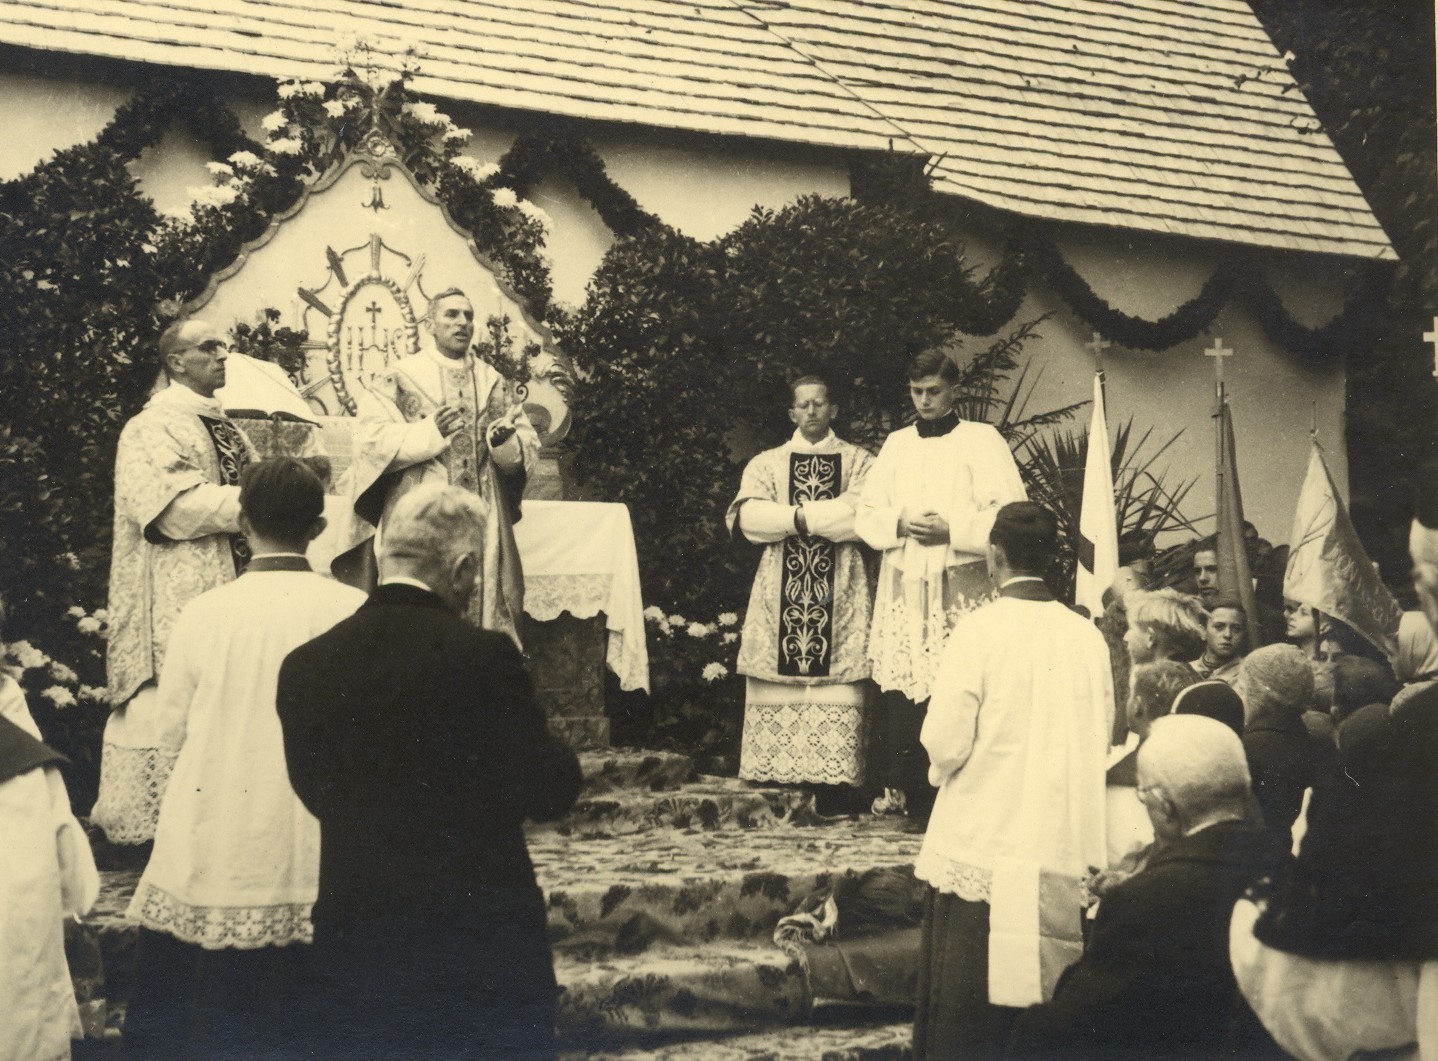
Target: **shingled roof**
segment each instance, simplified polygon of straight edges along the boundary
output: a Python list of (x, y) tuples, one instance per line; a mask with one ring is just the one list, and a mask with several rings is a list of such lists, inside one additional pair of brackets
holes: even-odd
[(423, 72), (414, 84), (422, 93), (523, 111), (866, 151), (892, 149), (931, 156), (936, 189), (1032, 217), (1116, 226), (1269, 247), (1376, 258), (1394, 257), (1390, 244), (1272, 43), (1243, 0), (452, 0), (14, 0), (0, 5), (0, 42), (17, 46), (280, 77), (331, 77), (331, 43), (353, 34), (419, 48)]

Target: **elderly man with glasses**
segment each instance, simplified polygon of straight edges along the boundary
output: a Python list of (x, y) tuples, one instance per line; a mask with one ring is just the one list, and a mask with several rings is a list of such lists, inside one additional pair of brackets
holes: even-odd
[(181, 609), (198, 595), (233, 580), (245, 567), (249, 551), (239, 525), (239, 480), (242, 469), (258, 456), (250, 442), (224, 412), (215, 394), (225, 384), (228, 344), (223, 334), (206, 322), (192, 319), (174, 323), (160, 336), (158, 354), (167, 382), (123, 428), (116, 453), (114, 524), (109, 596), (108, 689), (113, 709), (105, 729), (99, 796), (91, 815), (113, 844), (138, 844), (151, 840), (173, 758), (162, 752), (155, 729), (155, 693), (170, 632)]

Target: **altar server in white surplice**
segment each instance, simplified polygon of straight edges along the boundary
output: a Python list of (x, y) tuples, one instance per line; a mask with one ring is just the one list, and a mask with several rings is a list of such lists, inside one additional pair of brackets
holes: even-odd
[(282, 986), (298, 958), (295, 945), (312, 940), (310, 913), (318, 888), (320, 828), (290, 787), (275, 698), (278, 669), (287, 654), (352, 614), (365, 601), (364, 593), (311, 571), (303, 553), (323, 527), (323, 486), (299, 459), (281, 458), (250, 465), (241, 479), (241, 522), (254, 553), (244, 576), (193, 600), (178, 618), (158, 692), (157, 725), (162, 750), (177, 758), (159, 817), (152, 854), (127, 913), (142, 926), (136, 992), (127, 1014), (126, 1041), (147, 1056), (205, 1057), (212, 1056), (274, 1056), (277, 1035), (299, 985)]
[(227, 340), (214, 327), (198, 319), (174, 323), (161, 337), (158, 351), (169, 381), (121, 431), (116, 455), (114, 520), (109, 592), (110, 629), (107, 646), (108, 692), (113, 709), (105, 728), (98, 798), (90, 817), (114, 844), (138, 844), (151, 839), (172, 760), (158, 750), (153, 702), (171, 631), (182, 608), (201, 593), (234, 580), (249, 555), (239, 527), (238, 475), (257, 456), (248, 439), (225, 414), (215, 393), (226, 381)]
[(830, 400), (826, 382), (807, 375), (792, 383), (790, 417), (797, 429), (785, 444), (756, 455), (745, 468), (738, 496), (728, 510), (727, 521), (750, 541), (764, 544), (745, 620), (736, 669), (746, 676), (746, 705), (739, 775), (752, 780), (860, 785), (864, 780), (866, 732), (865, 679), (870, 671), (866, 650), (870, 614), (870, 587), (854, 528), (854, 507), (873, 458), (866, 450), (839, 439), (829, 427), (839, 408)]
[[(884, 745), (885, 764), (877, 764), (890, 788), (922, 803), (930, 796), (924, 781), (927, 767), (917, 740), (922, 711), (949, 629), (960, 613), (993, 593), (984, 563), (989, 531), (1000, 506), (1027, 498), (1015, 461), (1003, 437), (991, 425), (960, 420), (954, 408), (959, 369), (941, 349), (920, 353), (909, 366), (910, 395), (919, 416), (916, 423), (888, 435), (866, 481), (855, 523), (859, 538), (882, 553), (868, 650), (874, 682), (886, 693), (876, 719)], [(922, 806), (910, 810), (922, 818)]]
[(1000, 1057), (1008, 1026), (1018, 1009), (1050, 998), (1059, 973), (1081, 953), (1079, 925), (1080, 881), (1088, 867), (1105, 865), (1105, 765), (1114, 708), (1110, 660), (1106, 643), (1093, 624), (1057, 601), (1042, 577), (1057, 551), (1057, 523), (1051, 512), (1027, 501), (1001, 507), (991, 529), (988, 563), (1000, 597), (959, 619), (943, 657), (920, 736), (930, 757), (929, 782), (939, 790), (914, 872), (931, 885), (922, 938), (914, 1058)]
[(474, 310), (467, 296), (456, 288), (437, 294), (429, 304), (423, 350), (393, 363), (358, 396), (351, 487), (356, 516), (379, 529), (373, 534), (376, 549), (381, 547), (387, 515), (403, 495), (421, 483), (453, 484), (480, 496), (486, 515), (481, 577), (467, 614), (479, 626), (506, 634), (518, 644), (523, 605), (523, 576), (513, 532), (527, 476), (537, 458), (540, 440), (523, 409), (515, 384), (473, 353)]

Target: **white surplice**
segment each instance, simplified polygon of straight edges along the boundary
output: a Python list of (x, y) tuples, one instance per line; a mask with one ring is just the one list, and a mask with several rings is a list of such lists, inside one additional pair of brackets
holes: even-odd
[(366, 599), (360, 591), (308, 571), (251, 571), (234, 582), (195, 599), (177, 622), (156, 704), (160, 747), (178, 756), (160, 811), (153, 853), (133, 896), (128, 915), (147, 927), (210, 949), (270, 946), (311, 939), (310, 910), (318, 891), (319, 825), (295, 796), (289, 781), (275, 699), (278, 672), (285, 655), (353, 613)]
[[(948, 434), (924, 439), (913, 425), (889, 434), (867, 477), (855, 525), (859, 537), (882, 554), (868, 648), (874, 682), (883, 690), (897, 690), (917, 703), (927, 698), (949, 628), (960, 613), (986, 597), (991, 589), (983, 562), (995, 515), (1002, 505), (1027, 498), (1014, 458), (1002, 436), (989, 424), (961, 421)], [(899, 533), (900, 518), (914, 518), (932, 510), (942, 515), (949, 525), (950, 542), (927, 547)]]
[[(945, 651), (920, 737), (931, 761), (929, 779), (939, 790), (915, 869), (916, 876), (961, 899), (991, 903), (996, 923), (1012, 897), (999, 893), (1005, 886), (1036, 889), (1042, 873), (1080, 878), (1090, 866), (1105, 866), (1105, 767), (1114, 707), (1110, 662), (1106, 644), (1094, 625), (1057, 601), (1002, 597), (960, 617)], [(995, 960), (994, 943), (1001, 940), (997, 924), (991, 930), (991, 986), (1012, 969)]]

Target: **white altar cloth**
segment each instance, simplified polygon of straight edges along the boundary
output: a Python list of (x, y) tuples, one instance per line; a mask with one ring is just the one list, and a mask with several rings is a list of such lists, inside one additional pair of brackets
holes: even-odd
[(536, 620), (547, 621), (567, 611), (577, 618), (588, 618), (604, 611), (608, 640), (605, 660), (624, 690), (649, 689), (649, 671), (642, 598), (636, 548), (628, 508), (622, 503), (525, 500), (514, 531), (524, 573), (524, 611)]

